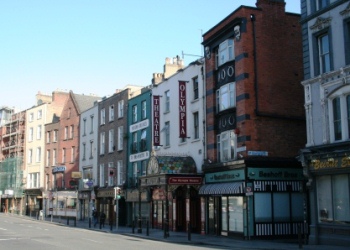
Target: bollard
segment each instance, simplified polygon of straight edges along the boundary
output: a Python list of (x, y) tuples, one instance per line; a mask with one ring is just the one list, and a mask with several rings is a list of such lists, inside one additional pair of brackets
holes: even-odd
[(188, 225), (188, 241), (191, 241), (191, 227), (189, 222)]
[(149, 222), (147, 219), (146, 226), (146, 235), (149, 236)]

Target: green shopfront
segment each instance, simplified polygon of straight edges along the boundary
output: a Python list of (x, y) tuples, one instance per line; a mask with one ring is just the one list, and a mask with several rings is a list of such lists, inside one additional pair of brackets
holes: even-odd
[(303, 192), (303, 177), (302, 168), (283, 168), (273, 167), (269, 168), (251, 167), (247, 163), (245, 168), (235, 169), (205, 174), (205, 184), (200, 189), (198, 194), (202, 196), (206, 218), (205, 228), (203, 230), (207, 234), (211, 234), (229, 236), (241, 236), (248, 239), (252, 237), (257, 238), (276, 238), (297, 237), (299, 233), (303, 234), (307, 234), (308, 228), (305, 212), (306, 197)]

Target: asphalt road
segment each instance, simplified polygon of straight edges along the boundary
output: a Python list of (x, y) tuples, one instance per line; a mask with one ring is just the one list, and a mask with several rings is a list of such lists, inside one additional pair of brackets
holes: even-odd
[(4, 214), (0, 214), (0, 249), (12, 250), (23, 249), (27, 250), (50, 249), (76, 249), (90, 250), (103, 249), (120, 249), (124, 250), (133, 249), (142, 249), (163, 250), (161, 249), (175, 250), (179, 249), (183, 250), (190, 249), (214, 249), (210, 247), (182, 245), (164, 242), (160, 241), (156, 241), (116, 234), (112, 234), (79, 228), (66, 227), (41, 221), (30, 220)]

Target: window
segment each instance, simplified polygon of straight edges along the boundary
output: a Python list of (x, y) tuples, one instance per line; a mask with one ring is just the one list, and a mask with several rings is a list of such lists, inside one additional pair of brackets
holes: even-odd
[(105, 123), (105, 109), (103, 109), (105, 108), (101, 109), (100, 114), (100, 121), (101, 119), (100, 125), (104, 125)]
[(48, 131), (46, 134), (46, 143), (50, 143), (51, 137), (51, 131)]
[(133, 162), (133, 172), (134, 182), (136, 186), (138, 182), (138, 166), (137, 162)]
[(199, 117), (198, 112), (194, 112), (196, 113), (193, 113), (193, 117), (194, 131), (194, 139), (199, 139)]
[(100, 185), (101, 187), (105, 185), (105, 169), (104, 164), (101, 164), (100, 167)]
[(83, 122), (83, 136), (87, 135), (86, 134), (86, 120), (84, 117)]
[(91, 121), (90, 128), (91, 126), (90, 134), (93, 134), (94, 130), (94, 117), (92, 114), (90, 117), (90, 123)]
[(51, 152), (52, 151), (48, 150), (46, 152), (46, 166), (50, 166), (51, 158)]
[(62, 163), (65, 163), (66, 161), (66, 148), (63, 148), (62, 151)]
[(147, 101), (142, 101), (141, 104), (141, 118), (142, 120), (147, 118), (146, 102)]
[(234, 42), (233, 38), (229, 39), (228, 39), (219, 45), (218, 54), (218, 65), (216, 66), (220, 66), (227, 62), (235, 59), (234, 54)]
[(316, 178), (317, 192), (318, 218), (319, 222), (336, 223), (347, 223), (350, 219), (350, 206), (348, 196), (349, 198), (349, 175), (343, 174), (339, 175), (329, 175), (321, 176)]
[(71, 125), (70, 128), (70, 138), (73, 139), (74, 135), (74, 125)]
[(147, 133), (146, 129), (143, 129), (141, 132), (140, 148), (141, 153), (142, 152), (147, 150), (147, 143), (146, 136), (147, 138)]
[(123, 126), (119, 126), (121, 127), (118, 127), (118, 150), (123, 150), (123, 138), (124, 140), (123, 135)]
[(330, 133), (330, 142), (337, 142), (347, 140), (350, 138), (350, 87), (346, 86), (340, 89), (339, 89), (331, 95), (328, 101), (330, 123), (329, 121)]
[(32, 163), (33, 151), (34, 150), (30, 149), (28, 150), (27, 163), (30, 164)]
[(53, 166), (55, 166), (57, 163), (57, 153), (56, 149), (53, 149), (53, 157), (52, 158), (53, 162)]
[(41, 147), (37, 147), (36, 152), (36, 162), (41, 162)]
[(38, 188), (39, 186), (40, 181), (39, 183), (39, 181), (40, 173), (31, 173), (29, 174), (28, 175), (28, 179), (27, 184), (28, 182), (27, 187), (30, 188)]
[(33, 141), (33, 135), (34, 131), (32, 126), (31, 128), (29, 128), (28, 142), (29, 141)]
[(133, 123), (137, 122), (137, 105), (133, 105), (135, 106), (132, 106), (132, 121)]
[(100, 137), (100, 153), (102, 156), (105, 152), (105, 132), (101, 132)]
[(196, 77), (192, 79), (193, 85), (193, 99), (196, 100), (199, 98), (199, 92), (198, 81), (198, 77)]
[(330, 0), (312, 0), (314, 1), (310, 1), (311, 7), (312, 12), (313, 12), (324, 9), (326, 7), (330, 4), (329, 1)]
[(39, 119), (37, 120), (42, 119), (42, 110), (41, 109), (37, 111), (37, 119)]
[(234, 132), (230, 130), (231, 131), (226, 131), (218, 135), (217, 136), (217, 152), (218, 154), (217, 159), (221, 162), (225, 162), (236, 159), (235, 144), (235, 136)]
[(170, 122), (168, 121), (169, 122), (165, 122), (165, 146), (170, 146)]
[(83, 143), (82, 146), (83, 146), (82, 149), (82, 160), (86, 160), (86, 143)]
[(123, 185), (124, 183), (124, 175), (123, 166), (123, 162), (122, 160), (118, 160), (117, 163), (117, 185), (120, 186), (118, 185)]
[(114, 121), (114, 105), (110, 105), (112, 106), (109, 106), (109, 121)]
[(40, 126), (39, 124), (37, 127), (37, 140), (41, 140), (42, 128), (41, 124)]
[(109, 132), (109, 146), (108, 144), (109, 153), (113, 152), (115, 150), (114, 141), (114, 129), (110, 129)]
[(57, 142), (58, 136), (58, 130), (54, 130), (53, 137), (53, 142)]
[(64, 133), (64, 140), (67, 140), (68, 138), (68, 126), (65, 126)]
[(94, 142), (92, 139), (90, 142), (90, 157), (88, 158), (93, 159), (93, 152), (94, 146)]
[(34, 113), (30, 113), (29, 116), (29, 122), (32, 122), (34, 119)]
[(137, 136), (137, 132), (133, 132), (135, 133), (132, 133), (132, 139), (131, 152), (133, 153), (137, 153), (138, 151), (137, 142), (138, 144)]
[(122, 100), (118, 102), (118, 118), (122, 118), (124, 115), (124, 100)]
[(318, 37), (318, 53), (319, 59), (318, 57), (319, 63), (319, 72), (320, 74), (328, 72), (331, 70), (330, 50), (330, 44), (329, 35), (327, 34), (323, 34)]
[(344, 27), (345, 43), (345, 55), (346, 65), (349, 65), (350, 63), (350, 19), (346, 19), (348, 20), (344, 21)]
[(114, 184), (115, 169), (113, 163), (114, 162), (109, 162), (108, 165), (108, 186), (113, 186)]
[(71, 148), (71, 161), (69, 162), (74, 163), (75, 161), (75, 148), (73, 145)]
[(166, 91), (165, 94), (165, 112), (170, 112), (170, 91)]
[(216, 93), (217, 103), (217, 112), (218, 112), (231, 108), (235, 107), (236, 103), (235, 102), (235, 83), (229, 83), (225, 85), (224, 85), (218, 89)]
[(146, 160), (145, 160), (141, 162), (141, 170), (142, 176), (145, 176), (146, 175), (147, 165), (148, 161)]

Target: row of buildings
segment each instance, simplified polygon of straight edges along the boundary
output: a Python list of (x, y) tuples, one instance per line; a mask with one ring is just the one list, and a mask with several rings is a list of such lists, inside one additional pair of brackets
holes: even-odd
[(350, 230), (349, 178), (350, 168), (349, 128), (350, 58), (350, 4), (348, 0), (301, 0), (301, 15), (285, 12), (285, 2), (281, 0), (257, 0), (256, 7), (241, 6), (203, 35), (204, 56), (186, 66), (180, 57), (166, 58), (163, 72), (153, 74), (152, 83), (146, 87), (128, 86), (106, 97), (79, 95), (72, 92), (55, 91), (50, 95), (38, 93), (36, 105), (18, 113), (7, 107), (1, 108), (0, 153), (0, 185), (2, 209), (15, 213), (31, 215), (43, 210), (44, 216), (59, 216), (89, 219), (93, 208), (106, 213), (108, 221), (114, 225), (136, 226), (139, 232), (148, 221), (152, 227), (163, 229), (165, 237), (172, 231), (191, 231), (196, 233), (259, 238), (303, 237), (312, 244), (326, 244), (348, 245)]

